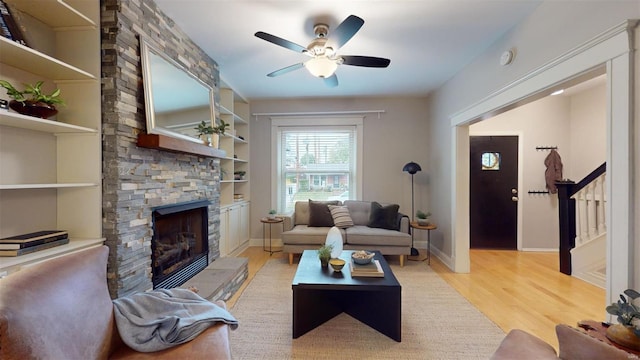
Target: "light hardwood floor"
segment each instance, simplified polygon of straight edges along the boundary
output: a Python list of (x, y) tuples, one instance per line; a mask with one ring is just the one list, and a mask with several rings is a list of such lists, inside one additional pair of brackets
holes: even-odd
[[(523, 329), (539, 337), (558, 349), (555, 331), (555, 324), (563, 323), (575, 326), (578, 321), (588, 319), (601, 321), (605, 319), (605, 290), (575, 278), (563, 274), (558, 271), (558, 254), (554, 253), (482, 250), (471, 250), (471, 273), (465, 274), (454, 273), (436, 258), (431, 260), (431, 268), (471, 303), (502, 329), (505, 333), (515, 328)], [(238, 256), (249, 258), (249, 278), (229, 301), (228, 306), (233, 306), (244, 289), (253, 278), (256, 272), (271, 258), (281, 258), (285, 256), (281, 253), (276, 253), (271, 256), (260, 247), (250, 247)]]

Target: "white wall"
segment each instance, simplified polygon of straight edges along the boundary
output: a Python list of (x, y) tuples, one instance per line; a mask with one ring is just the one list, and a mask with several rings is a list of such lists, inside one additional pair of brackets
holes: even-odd
[(606, 86), (603, 84), (575, 95), (570, 98), (570, 113), (571, 129), (570, 133), (571, 147), (571, 152), (568, 159), (565, 173), (565, 177), (573, 180), (577, 182), (583, 178), (599, 166), (606, 161)]
[[(429, 135), (431, 172), (438, 175), (431, 179), (430, 196), (432, 207), (437, 209), (441, 216), (439, 220), (439, 229), (432, 234), (433, 244), (443, 256), (453, 256), (452, 243), (452, 191), (455, 171), (451, 167), (450, 157), (441, 157), (442, 151), (452, 152), (451, 117), (457, 113), (488, 97), (493, 93), (567, 52), (627, 19), (640, 18), (640, 8), (637, 1), (592, 1), (586, 2), (570, 1), (544, 1), (535, 12), (450, 80), (429, 98)], [(516, 48), (517, 55), (513, 63), (505, 68), (499, 65), (500, 53), (511, 48)]]
[[(380, 117), (376, 114), (366, 114), (364, 121), (363, 192), (363, 199), (400, 204), (400, 212), (411, 214), (411, 176), (401, 171), (406, 162), (414, 161), (421, 165), (423, 171), (415, 174), (415, 209), (421, 208), (434, 212), (434, 220), (440, 212), (429, 206), (427, 190), (432, 174), (428, 161), (427, 111), (425, 98), (338, 98), (330, 99), (258, 100), (251, 102), (251, 113), (279, 113), (384, 110)], [(271, 119), (267, 116), (252, 117), (250, 126), (251, 152), (251, 199), (251, 239), (262, 239), (262, 228), (259, 220), (272, 206), (271, 195), (274, 190), (271, 177)], [(278, 238), (280, 234), (274, 234), (274, 238)], [(261, 174), (259, 178), (254, 174)]]

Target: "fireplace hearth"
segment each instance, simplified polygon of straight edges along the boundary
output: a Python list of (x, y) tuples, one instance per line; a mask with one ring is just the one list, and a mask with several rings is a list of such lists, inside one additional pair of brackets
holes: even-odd
[(153, 288), (172, 288), (180, 285), (208, 266), (208, 201), (193, 202), (160, 207), (153, 209), (152, 270), (152, 278)]

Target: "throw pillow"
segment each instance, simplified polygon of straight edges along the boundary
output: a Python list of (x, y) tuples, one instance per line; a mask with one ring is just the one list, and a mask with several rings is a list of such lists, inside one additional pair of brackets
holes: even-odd
[(345, 206), (327, 205), (331, 213), (335, 226), (339, 228), (346, 228), (354, 226), (354, 224), (349, 212), (348, 208)]
[(327, 205), (338, 205), (337, 201), (326, 202), (322, 201), (317, 201), (309, 200), (309, 227), (333, 227), (334, 225), (333, 218), (329, 209)]
[(377, 202), (373, 201), (371, 204), (371, 208), (369, 221), (368, 226), (374, 228), (380, 228), (392, 230), (399, 230), (398, 226), (397, 217), (399, 209), (399, 205), (395, 204), (383, 206)]

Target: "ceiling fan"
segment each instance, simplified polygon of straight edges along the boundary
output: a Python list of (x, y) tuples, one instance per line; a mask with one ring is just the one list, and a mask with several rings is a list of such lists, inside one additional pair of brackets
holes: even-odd
[(302, 53), (311, 57), (309, 60), (282, 68), (266, 75), (270, 77), (279, 76), (304, 67), (313, 75), (324, 79), (325, 84), (332, 87), (338, 86), (338, 80), (335, 71), (339, 65), (345, 65), (380, 68), (385, 68), (390, 64), (390, 60), (385, 58), (353, 55), (338, 55), (337, 51), (355, 35), (364, 24), (364, 20), (354, 15), (350, 15), (341, 23), (335, 29), (328, 38), (329, 26), (321, 23), (314, 26), (315, 39), (306, 47), (261, 31), (255, 33), (256, 37), (291, 50)]

